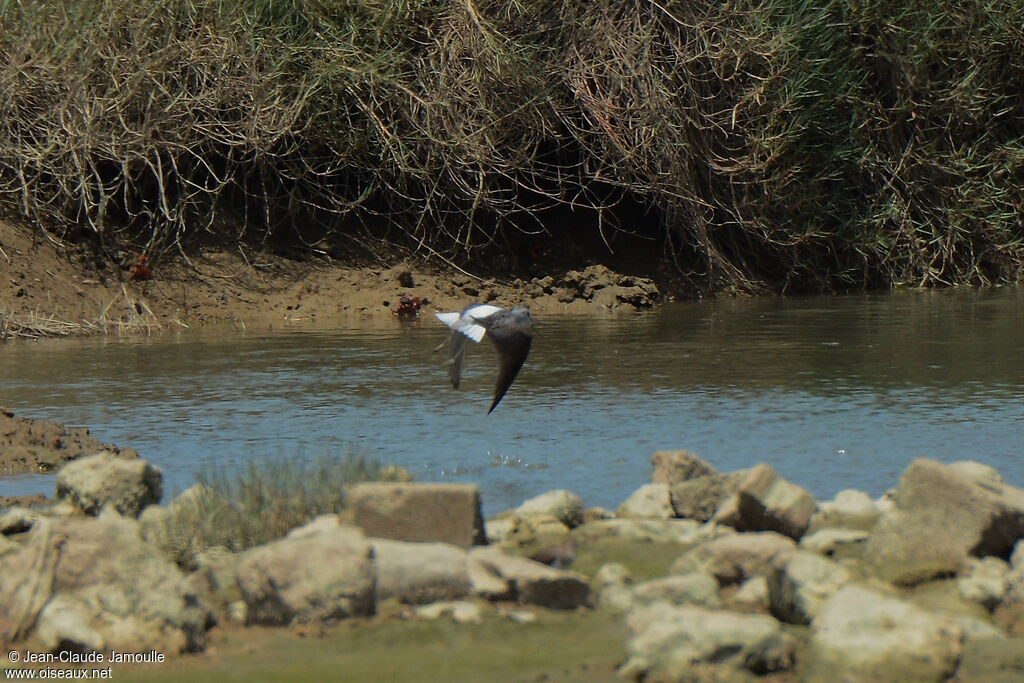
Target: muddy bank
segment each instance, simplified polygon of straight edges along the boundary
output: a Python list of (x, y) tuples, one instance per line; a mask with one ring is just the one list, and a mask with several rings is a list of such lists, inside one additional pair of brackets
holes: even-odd
[[(1012, 680), (1024, 674), (1024, 490), (1005, 484), (996, 470), (974, 461), (945, 464), (922, 458), (910, 464), (896, 489), (877, 499), (850, 489), (822, 502), (766, 465), (725, 473), (685, 450), (655, 453), (651, 482), (628, 494), (616, 511), (589, 508), (571, 491), (550, 491), (486, 521), (481, 518), (479, 493), (474, 485), (401, 481), (360, 483), (348, 489), (343, 512), (316, 517), (273, 541), (232, 552), (223, 547), (195, 548), (188, 562), (175, 564), (164, 552), (168, 539), (182, 545), (180, 518), (203, 500), (200, 488), (161, 506), (159, 470), (141, 459), (103, 453), (66, 465), (58, 475), (57, 503), (48, 510), (11, 509), (0, 515), (0, 602), (18, 607), (0, 621), (7, 646), (27, 651), (157, 650), (174, 661), (173, 671), (202, 675), (253, 654), (246, 646), (250, 629), (291, 651), (293, 638), (313, 638), (328, 645), (302, 662), (301, 672), (320, 671), (335, 649), (346, 650), (356, 631), (386, 633), (404, 647), (368, 648), (365, 659), (376, 667), (405, 657), (405, 636), (441, 629), (457, 643), (484, 629), (502, 642), (473, 642), (474, 653), (459, 671), (479, 680), (508, 642), (532, 643), (544, 665), (523, 662), (523, 671), (633, 680), (835, 680), (838, 672), (850, 680)], [(575, 648), (582, 634), (594, 634), (600, 648)], [(512, 662), (497, 680), (521, 680)]]
[[(84, 455), (90, 455), (103, 450), (120, 451), (118, 447), (102, 443), (91, 435), (86, 427), (69, 427), (59, 423), (16, 416), (10, 409), (0, 408), (0, 476), (14, 474), (33, 472), (43, 473), (56, 471), (66, 463)], [(26, 502), (39, 502), (37, 495), (24, 498)], [(3, 502), (5, 498), (0, 498), (0, 505), (11, 504)]]
[(528, 305), (537, 314), (602, 312), (650, 307), (665, 298), (650, 279), (620, 274), (598, 264), (522, 279), (483, 278), (454, 268), (444, 268), (395, 255), (391, 259), (364, 265), (344, 265), (325, 257), (292, 259), (269, 253), (257, 253), (209, 247), (183, 258), (156, 262), (120, 251), (115, 259), (96, 257), (83, 246), (49, 241), (34, 232), (0, 221), (0, 258), (6, 259), (7, 278), (0, 282), (0, 339), (92, 333), (143, 334), (186, 326), (226, 324), (253, 329), (312, 324), (330, 326), (360, 318), (387, 318), (428, 314), (435, 309), (458, 310), (471, 301), (493, 301), (505, 306)]

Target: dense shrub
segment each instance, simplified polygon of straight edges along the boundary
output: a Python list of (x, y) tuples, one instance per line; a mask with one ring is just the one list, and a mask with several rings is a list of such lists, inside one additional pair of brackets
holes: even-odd
[(628, 1), (554, 2), (395, 0), (213, 2), (209, 0), (0, 2), (0, 198), (4, 211), (52, 231), (84, 230), (108, 244), (131, 243), (154, 254), (205, 231), (229, 240), (278, 238), (316, 243), (333, 233), (358, 241), (368, 234), (459, 260), (507, 243), (519, 231), (565, 229), (565, 211), (575, 211), (576, 240), (592, 240), (631, 222), (625, 206), (647, 208), (667, 257), (709, 290), (798, 289), (1016, 281), (1024, 252), (1020, 217), (1024, 124), (1024, 3), (957, 0), (941, 3), (770, 0), (765, 2)]

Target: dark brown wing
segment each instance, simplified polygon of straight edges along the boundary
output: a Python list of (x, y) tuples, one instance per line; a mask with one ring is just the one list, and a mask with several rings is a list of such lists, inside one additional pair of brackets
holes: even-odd
[(494, 410), (512, 384), (525, 361), (529, 353), (532, 342), (532, 336), (521, 330), (509, 330), (498, 328), (492, 328), (488, 333), (497, 350), (499, 363), (499, 371), (493, 401), (489, 409), (488, 414)]

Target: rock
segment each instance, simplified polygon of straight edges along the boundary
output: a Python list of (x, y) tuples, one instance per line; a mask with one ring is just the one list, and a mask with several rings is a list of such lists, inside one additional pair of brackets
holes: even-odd
[(981, 604), (991, 612), (1007, 595), (1009, 588), (1009, 582), (1008, 578), (1010, 571), (1009, 564), (998, 558), (989, 556), (981, 560), (969, 559), (966, 564), (966, 569), (957, 579), (957, 588), (964, 599)]
[(610, 562), (601, 566), (591, 579), (591, 591), (596, 597), (596, 607), (614, 614), (623, 614), (634, 606), (634, 596), (631, 589), (633, 581), (631, 574), (625, 566), (617, 562)]
[(724, 502), (736, 493), (748, 474), (748, 469), (730, 473), (711, 474), (673, 483), (670, 486), (671, 501), (676, 517), (704, 522), (709, 521)]
[(488, 543), (501, 543), (507, 541), (515, 543), (520, 540), (524, 543), (529, 543), (534, 541), (536, 537), (536, 532), (526, 520), (514, 515), (509, 515), (504, 517), (497, 517), (486, 520), (485, 525), (486, 535)]
[(766, 576), (755, 576), (741, 584), (729, 599), (730, 603), (741, 607), (767, 610), (770, 608), (768, 584)]
[(632, 494), (621, 504), (616, 513), (618, 518), (662, 519), (670, 519), (674, 517), (674, 512), (670, 498), (669, 485), (665, 483), (653, 483), (642, 486)]
[(1018, 638), (1010, 639), (1003, 638), (983, 640), (965, 643), (962, 650), (955, 680), (964, 682), (971, 681), (982, 681), (986, 683), (1017, 683), (1024, 679), (1024, 640)]
[(225, 609), (231, 604), (242, 599), (236, 580), (239, 555), (222, 546), (216, 546), (196, 554), (193, 560), (196, 568), (187, 578), (188, 584), (198, 595), (203, 596), (206, 601), (219, 609)]
[(573, 530), (572, 537), (582, 543), (592, 542), (608, 538), (628, 539), (664, 543), (684, 543), (702, 526), (694, 520), (649, 520), (627, 519), (608, 519), (589, 522)]
[(669, 576), (636, 583), (632, 589), (636, 604), (651, 604), (662, 602), (673, 605), (698, 605), (715, 608), (721, 604), (718, 581), (713, 577), (699, 571), (682, 575)]
[(695, 667), (705, 664), (732, 667), (760, 675), (791, 668), (795, 654), (795, 640), (783, 632), (778, 621), (766, 615), (745, 615), (691, 606), (677, 607), (660, 603), (632, 610), (627, 617), (627, 625), (632, 634), (627, 644), (628, 660), (619, 671), (620, 676), (637, 680), (682, 681), (711, 679), (705, 676), (695, 677)]
[(474, 595), (489, 602), (512, 601), (516, 600), (516, 588), (513, 581), (504, 577), (498, 569), (490, 564), (467, 558), (467, 571), (472, 591)]
[(801, 538), (799, 544), (800, 548), (816, 552), (829, 557), (842, 558), (860, 556), (869, 536), (869, 532), (864, 530), (840, 528), (822, 528), (815, 532), (806, 534)]
[(739, 531), (775, 531), (799, 541), (817, 507), (816, 499), (803, 488), (784, 480), (770, 465), (762, 464), (750, 470), (732, 498), (727, 499), (714, 515), (714, 521), (732, 526)]
[(162, 473), (159, 468), (142, 459), (125, 459), (106, 450), (95, 455), (82, 458), (65, 465), (57, 475), (56, 499), (69, 501), (75, 508), (88, 515), (97, 515), (104, 506), (109, 505), (122, 514), (135, 517), (148, 505), (158, 503), (162, 495)]
[(472, 588), (469, 575), (466, 550), (455, 546), (439, 543), (414, 543), (382, 539), (371, 539), (376, 569), (376, 598), (378, 603), (389, 598), (396, 598), (402, 603), (419, 605), (433, 602), (459, 600), (470, 595)]
[(7, 536), (0, 534), (0, 557), (8, 553), (20, 551), (22, 545), (9, 539)]
[(480, 603), (468, 600), (460, 600), (456, 601), (445, 601), (422, 605), (416, 609), (416, 615), (422, 618), (432, 620), (447, 617), (458, 623), (478, 623), (482, 621), (483, 607)]
[(496, 548), (482, 547), (472, 549), (469, 554), (470, 562), (480, 564), (492, 574), (502, 578), (512, 587), (515, 600), (521, 604), (532, 604), (553, 609), (573, 609), (585, 604), (589, 598), (590, 588), (586, 577), (575, 572), (555, 569), (528, 559), (507, 554)]
[(24, 533), (30, 530), (40, 516), (39, 512), (20, 506), (14, 506), (7, 509), (0, 513), (0, 534), (7, 536), (15, 535)]
[(0, 639), (20, 640), (33, 631), (45, 649), (141, 651), (158, 650), (165, 653), (203, 650), (210, 615), (188, 588), (183, 574), (152, 545), (142, 539), (138, 522), (109, 510), (96, 519), (39, 519), (18, 551), (0, 556)]
[(963, 567), (969, 556), (982, 557), (988, 556), (1007, 557), (1020, 537), (1024, 536), (1024, 490), (993, 481), (988, 474), (977, 479), (977, 468), (969, 467), (969, 474), (963, 474), (963, 467), (955, 468), (926, 458), (914, 460), (902, 476), (894, 496), (895, 509), (882, 515), (872, 530), (864, 551), (864, 558), (883, 579), (903, 584), (915, 584), (937, 576), (955, 574)]
[(758, 532), (724, 536), (695, 547), (680, 556), (670, 567), (669, 574), (683, 574), (693, 572), (703, 572), (714, 576), (721, 586), (739, 584), (755, 576), (767, 575), (777, 561), (795, 551), (796, 545), (792, 539), (773, 532)]
[(553, 567), (560, 569), (566, 569), (572, 565), (575, 560), (576, 543), (574, 539), (567, 538), (558, 543), (553, 543), (541, 545), (529, 555), (529, 559)]
[(571, 529), (581, 524), (583, 519), (583, 504), (581, 499), (575, 494), (565, 490), (554, 490), (539, 495), (524, 502), (515, 510), (514, 514), (529, 521), (539, 518), (555, 518), (567, 527)]
[(987, 484), (1002, 484), (1004, 480), (997, 470), (990, 466), (976, 461), (960, 461), (948, 464), (948, 466), (951, 470), (968, 478), (982, 485)]
[(448, 543), (463, 548), (485, 543), (486, 539), (480, 507), (480, 497), (477, 485), (448, 483), (368, 482), (353, 485), (348, 491), (346, 519), (363, 529), (369, 536), (414, 542), (433, 542)]
[(826, 600), (843, 586), (854, 580), (855, 575), (848, 569), (811, 551), (798, 550), (784, 556), (767, 575), (768, 598), (772, 615), (785, 623), (810, 624)]
[(820, 503), (818, 509), (810, 519), (806, 533), (811, 534), (824, 529), (834, 529), (838, 528), (868, 531), (872, 528), (881, 513), (875, 503), (866, 493), (852, 489), (848, 489), (837, 494), (834, 500)]
[(607, 586), (627, 586), (633, 583), (632, 575), (626, 566), (618, 562), (609, 562), (601, 565), (590, 581), (591, 589), (595, 592), (599, 592)]
[(685, 450), (662, 450), (654, 453), (651, 460), (654, 471), (652, 477), (652, 483), (660, 483), (673, 484), (708, 475), (717, 474), (715, 468), (698, 456)]
[(821, 608), (813, 623), (809, 648), (803, 660), (806, 666), (803, 680), (809, 683), (819, 681), (832, 683), (837, 680), (837, 672), (842, 672), (842, 681), (946, 681), (956, 670), (962, 630), (954, 621), (858, 585), (850, 585), (841, 589), (830, 597)]
[(333, 530), (322, 530), (318, 533), (297, 533), (240, 553), (237, 571), (237, 583), (247, 607), (247, 623), (270, 624), (321, 621), (371, 615), (375, 611), (374, 594), (375, 580), (372, 547), (361, 531), (352, 527), (339, 527)]

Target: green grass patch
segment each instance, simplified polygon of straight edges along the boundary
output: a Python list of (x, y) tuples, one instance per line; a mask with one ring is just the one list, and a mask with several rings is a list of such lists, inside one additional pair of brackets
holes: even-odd
[(344, 508), (346, 487), (354, 482), (394, 480), (400, 471), (365, 458), (346, 454), (342, 456), (324, 456), (311, 460), (284, 457), (257, 459), (238, 469), (208, 467), (197, 475), (199, 484), (169, 504), (167, 517), (156, 523), (151, 535), (179, 565), (189, 567), (195, 554), (215, 546), (223, 546), (235, 552), (259, 545), (280, 537), (318, 515), (340, 512)]

